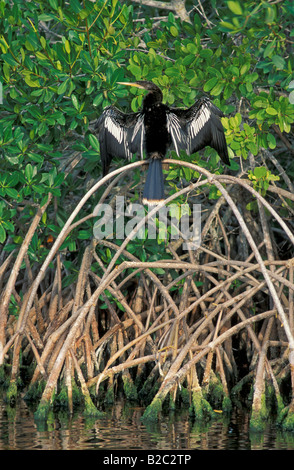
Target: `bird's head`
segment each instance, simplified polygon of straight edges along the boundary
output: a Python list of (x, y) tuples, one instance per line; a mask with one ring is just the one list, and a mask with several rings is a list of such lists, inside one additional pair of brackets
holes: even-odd
[(120, 84), (128, 86), (131, 86), (146, 90), (148, 91), (148, 93), (145, 97), (143, 102), (143, 106), (147, 107), (151, 104), (162, 102), (163, 96), (163, 95), (159, 87), (152, 82), (150, 81), (136, 81), (134, 82), (117, 82)]

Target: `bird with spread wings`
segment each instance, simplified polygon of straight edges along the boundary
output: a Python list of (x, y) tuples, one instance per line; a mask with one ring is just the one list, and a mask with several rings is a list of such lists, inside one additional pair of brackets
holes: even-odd
[(181, 149), (190, 155), (208, 146), (215, 149), (224, 163), (230, 165), (227, 146), (223, 127), (220, 119), (224, 114), (207, 98), (200, 98), (188, 109), (169, 107), (162, 102), (163, 96), (161, 90), (153, 82), (145, 81), (138, 81), (133, 83), (125, 82), (120, 82), (121, 84), (146, 89), (148, 93), (143, 100), (142, 110), (134, 113), (125, 113), (113, 106), (105, 108), (95, 126), (98, 136), (102, 166), (103, 176), (108, 173), (112, 158), (118, 157), (130, 160), (135, 153), (142, 159), (146, 156), (149, 160), (149, 166), (143, 194), (143, 203), (151, 205), (157, 204), (164, 199), (164, 181), (162, 167), (162, 161), (170, 149), (174, 149), (179, 157)]

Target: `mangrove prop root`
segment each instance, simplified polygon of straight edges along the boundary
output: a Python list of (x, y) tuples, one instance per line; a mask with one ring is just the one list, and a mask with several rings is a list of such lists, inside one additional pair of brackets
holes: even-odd
[[(190, 407), (190, 413), (198, 420), (211, 419), (217, 410), (230, 411), (234, 397), (253, 385), (251, 429), (261, 429), (269, 412), (267, 393), (269, 381), (273, 387), (279, 422), (293, 431), (293, 399), (289, 407), (284, 406), (280, 388), (279, 359), (287, 362), (290, 373), (284, 375), (282, 380), (288, 380), (293, 397), (294, 383), (294, 293), (293, 274), (294, 260), (290, 254), (279, 260), (273, 238), (272, 225), (294, 247), (294, 235), (278, 211), (285, 199), (294, 200), (291, 191), (269, 185), (268, 191), (275, 200), (272, 205), (253, 188), (250, 181), (227, 175), (213, 175), (207, 170), (191, 163), (166, 159), (168, 165), (181, 165), (199, 173), (201, 178), (180, 190), (152, 209), (142, 218), (121, 243), (111, 240), (92, 240), (85, 243), (75, 284), (63, 288), (64, 269), (60, 247), (72, 231), (94, 217), (94, 213), (77, 219), (86, 203), (105, 183), (110, 183), (100, 198), (98, 206), (108, 197), (113, 202), (112, 190), (126, 173), (142, 166), (147, 162), (136, 162), (114, 171), (99, 181), (84, 195), (71, 214), (40, 267), (32, 269), (27, 252), (29, 242), (37, 229), (40, 218), (50, 203), (38, 210), (14, 263), (12, 254), (3, 259), (0, 268), (0, 279), (3, 290), (1, 307), (4, 313), (0, 325), (0, 365), (12, 366), (1, 370), (2, 383), (8, 378), (7, 398), (11, 401), (15, 400), (24, 361), (31, 361), (27, 399), (38, 398), (39, 404), (35, 419), (47, 419), (49, 411), (62, 402), (72, 414), (76, 402), (83, 403), (85, 413), (92, 416), (101, 416), (97, 406), (112, 403), (122, 391), (127, 400), (143, 402), (147, 406), (142, 419), (156, 421), (167, 403), (170, 410), (179, 404)], [(201, 232), (201, 245), (194, 250), (184, 248), (185, 239), (165, 241), (167, 257), (156, 261), (140, 260), (135, 250), (127, 250), (141, 228), (156, 217), (161, 209), (178, 197), (188, 195), (191, 204), (200, 200), (204, 205), (203, 217), (205, 222)], [(245, 216), (237, 191), (257, 201), (258, 217)], [(19, 318), (15, 319), (8, 315), (8, 305), (13, 292), (19, 305)], [(222, 196), (217, 200), (208, 202), (207, 191), (214, 185)], [(17, 291), (23, 276), (29, 280), (29, 288), (22, 298)], [(19, 268), (24, 259), (26, 267), (25, 275)], [(104, 254), (107, 249), (111, 255), (106, 263)], [(81, 400), (77, 399), (77, 384), (80, 391)], [(257, 239), (251, 235), (257, 229)]]

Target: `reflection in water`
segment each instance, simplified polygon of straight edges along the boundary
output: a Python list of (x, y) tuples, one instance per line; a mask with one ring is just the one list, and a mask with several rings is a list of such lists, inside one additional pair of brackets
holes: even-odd
[(0, 402), (0, 450), (88, 450), (92, 449), (127, 450), (190, 450), (194, 449), (209, 450), (256, 450), (275, 449), (294, 450), (294, 438), (293, 434), (278, 432), (270, 422), (265, 432), (261, 434), (254, 434), (249, 431), (249, 414), (236, 409), (230, 418), (220, 417), (204, 426), (190, 420), (187, 411), (161, 417), (160, 421), (154, 425), (144, 425), (141, 420), (143, 408), (118, 403), (105, 413), (105, 417), (98, 419), (87, 419), (81, 414), (74, 415), (71, 419), (65, 414), (51, 415), (45, 428), (37, 424), (34, 420), (33, 413), (26, 405), (24, 401), (20, 401), (15, 408), (11, 408)]

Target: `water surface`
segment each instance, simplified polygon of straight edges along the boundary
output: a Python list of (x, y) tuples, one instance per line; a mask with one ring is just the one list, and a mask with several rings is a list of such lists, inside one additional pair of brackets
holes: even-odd
[(118, 403), (106, 412), (104, 418), (94, 419), (87, 419), (81, 414), (76, 414), (70, 419), (67, 414), (52, 414), (47, 426), (40, 426), (35, 422), (33, 412), (21, 399), (14, 408), (8, 407), (4, 402), (0, 402), (0, 450), (151, 450), (294, 450), (294, 433), (284, 433), (277, 429), (274, 424), (269, 422), (264, 433), (252, 433), (249, 429), (249, 416), (247, 412), (235, 409), (229, 419), (222, 416), (204, 426), (198, 424), (190, 419), (187, 411), (181, 412), (166, 416), (161, 416), (159, 422), (154, 425), (144, 425), (141, 419), (144, 409), (139, 407)]

